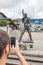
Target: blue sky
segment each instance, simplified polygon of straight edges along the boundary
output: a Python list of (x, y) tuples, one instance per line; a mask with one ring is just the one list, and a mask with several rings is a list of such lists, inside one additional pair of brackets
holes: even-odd
[(24, 9), (26, 13), (27, 13), (30, 18), (43, 18), (43, 0), (0, 0), (0, 12), (3, 12), (7, 17), (15, 19), (16, 18), (22, 18), (22, 9)]

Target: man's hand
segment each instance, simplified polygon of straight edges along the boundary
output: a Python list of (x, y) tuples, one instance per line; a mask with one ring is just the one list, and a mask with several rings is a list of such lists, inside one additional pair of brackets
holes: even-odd
[(21, 65), (28, 65), (27, 61), (26, 61), (20, 52), (19, 45), (18, 41), (16, 39), (16, 43), (15, 48), (13, 44), (12, 49), (13, 51), (14, 49), (14, 51), (18, 57), (21, 63)]

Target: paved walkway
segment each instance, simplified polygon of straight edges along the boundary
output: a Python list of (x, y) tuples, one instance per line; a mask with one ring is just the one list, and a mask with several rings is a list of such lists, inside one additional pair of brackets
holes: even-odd
[(43, 57), (43, 51), (32, 51), (26, 50), (22, 50), (21, 53), (25, 55), (26, 54), (27, 55), (31, 55), (29, 56), (33, 55), (31, 56)]
[[(33, 44), (33, 49), (31, 49), (36, 51), (37, 50), (43, 51), (43, 32), (31, 32), (34, 43)], [(11, 36), (15, 37), (19, 40), (21, 33), (19, 30), (10, 30), (9, 34), (10, 38)], [(29, 41), (29, 38), (28, 40), (29, 36), (27, 32), (25, 32), (25, 34), (23, 36), (22, 41)]]
[[(33, 40), (43, 40), (43, 32), (31, 32)], [(10, 36), (14, 36), (18, 38), (19, 38), (19, 37), (21, 34), (22, 33), (18, 30), (10, 30), (9, 35)], [(27, 32), (25, 32), (23, 36), (23, 39), (26, 39), (24, 40), (28, 39), (29, 36)]]

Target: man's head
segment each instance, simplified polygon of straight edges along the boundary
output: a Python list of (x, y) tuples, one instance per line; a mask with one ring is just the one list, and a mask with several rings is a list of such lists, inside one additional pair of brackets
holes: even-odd
[(8, 54), (9, 56), (10, 46), (10, 39), (7, 33), (7, 32), (0, 30), (0, 58), (1, 58), (5, 55), (7, 59)]

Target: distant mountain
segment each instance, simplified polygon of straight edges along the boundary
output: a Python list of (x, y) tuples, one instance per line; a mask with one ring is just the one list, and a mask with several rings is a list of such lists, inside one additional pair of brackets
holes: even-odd
[(43, 19), (31, 19), (29, 20), (33, 23), (39, 24), (43, 24)]

